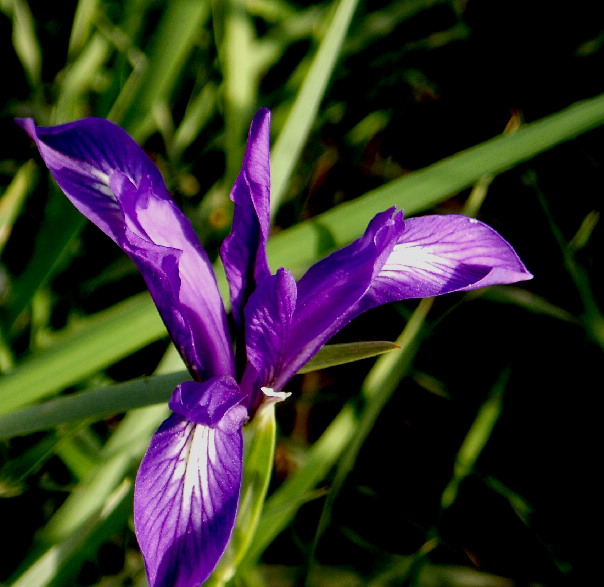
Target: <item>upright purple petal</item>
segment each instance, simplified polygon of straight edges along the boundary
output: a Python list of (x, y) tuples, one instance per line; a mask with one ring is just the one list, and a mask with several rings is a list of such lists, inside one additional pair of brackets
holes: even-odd
[(231, 234), (225, 240), (221, 249), (221, 255), (230, 288), (233, 316), (237, 325), (241, 325), (243, 308), (247, 298), (259, 282), (270, 274), (266, 254), (266, 243), (268, 238), (270, 225), (270, 110), (262, 109), (255, 115), (250, 128), (247, 147), (240, 173), (231, 192), (231, 198), (234, 203), (234, 214)]
[(364, 235), (346, 247), (335, 252), (309, 269), (299, 282), (297, 303), (291, 327), (291, 332), (287, 350), (287, 358), (274, 386), (277, 391), (303, 365), (337, 332), (359, 313), (357, 309), (359, 303), (370, 287), (385, 261), (391, 253), (403, 226), (402, 213), (390, 209), (375, 216), (369, 225)]
[(297, 291), (295, 279), (290, 272), (280, 268), (276, 274), (265, 279), (251, 296), (245, 308), (245, 339), (248, 359), (249, 363), (242, 381), (242, 390), (249, 396), (252, 411), (261, 397), (261, 387), (273, 387), (277, 376), (283, 371), (287, 356), (291, 325), (296, 305)]
[[(234, 526), (240, 491), (242, 471), (242, 423), (247, 414), (245, 408), (236, 404), (226, 410), (213, 426), (195, 423), (178, 414), (174, 414), (163, 423), (154, 436), (138, 471), (135, 488), (134, 511), (135, 530), (145, 562), (150, 587), (197, 587), (210, 575), (225, 550)], [(216, 417), (226, 406), (222, 402), (210, 407), (213, 390), (223, 396), (227, 404), (240, 396), (236, 383), (220, 379), (214, 389), (195, 382), (187, 382), (188, 388), (185, 392), (187, 409), (191, 409), (196, 385), (199, 392), (198, 403), (207, 409), (198, 411)], [(182, 395), (174, 401), (181, 405)]]
[(31, 119), (19, 121), (20, 125), (32, 136), (46, 164), (60, 187), (79, 210), (114, 240), (135, 262), (146, 281), (154, 300), (171, 336), (195, 378), (234, 373), (233, 353), (227, 328), (226, 315), (211, 265), (190, 223), (171, 199), (159, 171), (145, 153), (122, 129), (106, 120), (90, 118), (54, 127), (36, 127)]
[(490, 227), (475, 219), (457, 215), (434, 215), (408, 219), (396, 245), (374, 281), (363, 302), (363, 309), (398, 300), (433, 296), (456, 291), (470, 290), (489, 285), (511, 283), (533, 278), (509, 243)]

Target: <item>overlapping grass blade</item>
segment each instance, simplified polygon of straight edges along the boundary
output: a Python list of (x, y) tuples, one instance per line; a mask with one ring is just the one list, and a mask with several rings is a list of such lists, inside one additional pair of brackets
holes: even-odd
[[(8, 413), (0, 416), (0, 439), (22, 435), (80, 420), (97, 420), (109, 415), (168, 401), (171, 391), (177, 384), (190, 378), (189, 372), (183, 370), (168, 374), (142, 378), (66, 396)], [(327, 345), (306, 365), (298, 373), (302, 373), (373, 357), (400, 348), (394, 343), (379, 341)]]
[(53, 345), (28, 357), (17, 368), (0, 379), (0, 413), (6, 413), (50, 395), (89, 376), (113, 363), (120, 358), (165, 335), (165, 329), (148, 295), (141, 294), (118, 304), (86, 320), (72, 332), (65, 332)]
[(61, 397), (0, 416), (0, 439), (23, 435), (80, 420), (98, 420), (111, 415), (160, 403), (167, 403), (171, 393), (176, 385), (190, 378), (187, 371), (178, 371), (173, 373), (138, 379), (119, 384), (107, 386), (84, 392)]
[(278, 234), (269, 243), (269, 252), (272, 265), (304, 268), (325, 252), (344, 245), (360, 235), (370, 218), (377, 213), (394, 205), (404, 209), (408, 216), (424, 211), (443, 201), (452, 195), (472, 185), (483, 176), (501, 173), (563, 142), (567, 141), (604, 124), (604, 94), (594, 98), (577, 103), (566, 109), (524, 126), (512, 135), (499, 136), (451, 156), (420, 170), (414, 171), (365, 194)]
[(27, 196), (30, 193), (38, 178), (37, 169), (33, 161), (31, 159), (21, 167), (14, 176), (11, 182), (1, 196), (0, 201), (0, 253), (1, 253), (8, 239), (15, 221), (21, 212)]
[(161, 20), (156, 30), (151, 47), (144, 56), (145, 62), (141, 75), (135, 71), (135, 84), (125, 84), (123, 94), (117, 101), (125, 106), (123, 114), (114, 109), (109, 117), (119, 122), (139, 141), (144, 141), (156, 128), (153, 118), (154, 107), (158, 104), (162, 105), (170, 99), (186, 65), (187, 60), (201, 36), (202, 27), (210, 15), (210, 3), (205, 0), (173, 0), (166, 4)]
[(0, 4), (0, 9), (6, 13), (12, 20), (12, 39), (14, 48), (35, 94), (38, 94), (41, 88), (42, 52), (35, 30), (34, 20), (28, 2), (21, 0), (3, 0)]
[(319, 106), (331, 77), (354, 13), (359, 0), (341, 0), (337, 5), (334, 14), (292, 106), (286, 121), (272, 150), (272, 167), (271, 210), (275, 211), (279, 207), (292, 172), (298, 161), (299, 156), (308, 138), (309, 133), (316, 118)]
[[(244, 0), (228, 0), (222, 4), (222, 17), (224, 33), (220, 46), (223, 65), (223, 85), (225, 108), (225, 154), (226, 158), (225, 195), (237, 176), (244, 150), (247, 130), (255, 109), (258, 83), (258, 63), (254, 56), (257, 46), (251, 16), (246, 9)], [(215, 4), (215, 14), (218, 6)]]

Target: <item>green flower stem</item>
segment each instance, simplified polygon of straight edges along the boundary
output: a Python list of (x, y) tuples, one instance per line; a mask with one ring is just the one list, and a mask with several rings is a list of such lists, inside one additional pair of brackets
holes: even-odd
[(401, 378), (409, 367), (422, 334), (426, 316), (432, 304), (432, 299), (423, 299), (419, 304), (396, 343), (403, 349), (396, 353), (389, 353), (379, 358), (363, 384), (364, 407), (359, 411), (357, 400), (348, 401), (323, 434), (308, 451), (303, 464), (267, 501), (253, 542), (240, 566), (241, 571), (247, 574), (267, 547), (292, 519), (301, 505), (312, 498), (312, 491), (319, 482), (324, 479), (332, 467), (345, 455), (345, 462), (341, 469), (344, 475), (349, 471), (361, 445), (376, 418), (386, 404)]

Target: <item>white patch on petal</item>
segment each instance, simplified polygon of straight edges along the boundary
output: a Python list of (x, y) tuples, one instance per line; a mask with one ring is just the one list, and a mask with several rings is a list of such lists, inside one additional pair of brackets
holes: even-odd
[(87, 174), (99, 180), (99, 182), (90, 183), (90, 186), (115, 201), (115, 195), (109, 187), (109, 175), (86, 161), (73, 158), (43, 143), (38, 145), (45, 161), (53, 174), (65, 170), (70, 171), (85, 178)]
[[(439, 244), (432, 244), (428, 245), (417, 242), (397, 244), (388, 258), (381, 271), (383, 275), (389, 272), (398, 272), (411, 269), (415, 269), (428, 274), (436, 274), (440, 275), (448, 273), (455, 263), (444, 256), (436, 254)], [(442, 245), (443, 250), (448, 247)]]
[(90, 166), (89, 172), (94, 176), (101, 181), (101, 183), (107, 186), (111, 185), (110, 184), (110, 179), (108, 174), (104, 172), (97, 168)]
[(216, 453), (214, 439), (214, 430), (206, 426), (196, 425), (193, 431), (187, 446), (188, 452), (184, 460), (184, 470), (182, 487), (183, 501), (190, 495), (195, 495), (201, 492), (199, 497), (202, 501), (204, 514), (211, 518), (214, 514), (214, 510), (209, 483), (209, 476), (204, 473), (210, 470), (211, 465), (216, 459)]

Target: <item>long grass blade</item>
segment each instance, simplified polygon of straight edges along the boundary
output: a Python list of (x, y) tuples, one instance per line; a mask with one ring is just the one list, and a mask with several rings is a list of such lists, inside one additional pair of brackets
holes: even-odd
[(271, 211), (275, 211), (281, 203), (293, 169), (306, 142), (339, 55), (351, 21), (359, 0), (341, 0), (338, 4), (333, 17), (304, 80), (285, 123), (271, 153), (272, 159)]

